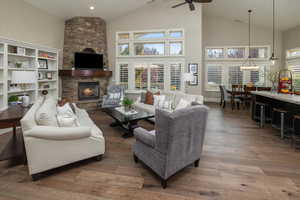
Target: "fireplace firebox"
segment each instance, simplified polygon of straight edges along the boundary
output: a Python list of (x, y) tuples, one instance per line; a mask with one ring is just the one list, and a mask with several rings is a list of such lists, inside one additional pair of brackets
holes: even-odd
[(99, 82), (79, 82), (78, 85), (78, 97), (79, 101), (97, 100), (99, 100), (100, 96), (100, 86)]

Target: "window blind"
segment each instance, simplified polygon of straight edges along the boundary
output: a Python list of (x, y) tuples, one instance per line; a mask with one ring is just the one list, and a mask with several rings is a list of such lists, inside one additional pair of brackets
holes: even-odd
[(182, 69), (182, 65), (180, 64), (171, 64), (170, 67), (170, 80), (171, 84), (170, 85), (170, 89), (174, 91), (175, 90), (181, 90), (181, 79)]
[(121, 85), (126, 89), (128, 89), (128, 64), (121, 64), (120, 67), (120, 85)]
[(207, 77), (208, 84), (213, 85), (221, 85), (222, 83), (222, 77), (223, 71), (222, 66), (208, 66)]
[(162, 64), (153, 64), (155, 65), (151, 65), (150, 71), (151, 73), (151, 89), (156, 89), (163, 90), (164, 88), (164, 65)]

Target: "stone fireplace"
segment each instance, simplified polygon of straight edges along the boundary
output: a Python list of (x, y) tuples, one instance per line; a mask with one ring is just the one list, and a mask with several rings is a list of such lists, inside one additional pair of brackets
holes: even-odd
[(81, 52), (86, 49), (93, 50), (94, 53), (103, 54), (104, 58), (104, 64), (108, 65), (107, 55), (106, 22), (100, 18), (94, 17), (75, 17), (65, 22), (64, 46), (63, 55), (63, 69), (59, 71), (62, 85), (61, 95), (63, 98), (67, 98), (76, 103), (80, 107), (88, 110), (92, 110), (96, 109), (98, 104), (101, 103), (103, 96), (106, 92), (109, 80), (112, 75), (112, 71), (92, 70), (74, 70), (73, 68), (75, 52)]
[(95, 100), (99, 100), (100, 96), (100, 85), (98, 81), (96, 82), (78, 82), (78, 100), (80, 101)]

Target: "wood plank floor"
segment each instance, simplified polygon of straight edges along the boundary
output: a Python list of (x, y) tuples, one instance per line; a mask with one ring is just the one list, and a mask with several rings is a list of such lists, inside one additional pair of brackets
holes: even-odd
[[(91, 116), (104, 133), (106, 141), (106, 153), (102, 161), (98, 162), (91, 160), (79, 163), (56, 170), (49, 175), (36, 182), (31, 182), (26, 166), (21, 165), (7, 168), (4, 164), (0, 162), (0, 200), (60, 200), (64, 199), (111, 200), (191, 200), (199, 199), (204, 200), (300, 200), (300, 151), (296, 152), (292, 149), (287, 141), (282, 141), (275, 135), (276, 131), (269, 128), (259, 129), (255, 123), (250, 120), (250, 114), (245, 111), (234, 111), (228, 110), (224, 111), (214, 104), (208, 104), (211, 108), (209, 118), (208, 127), (202, 159), (199, 168), (189, 167), (171, 179), (167, 189), (163, 190), (158, 179), (140, 164), (135, 164), (132, 158), (131, 148), (135, 138), (127, 139), (121, 139), (120, 134), (121, 130), (108, 126), (113, 120), (101, 112), (92, 112)], [(141, 122), (143, 127), (151, 129), (152, 125), (146, 122)]]

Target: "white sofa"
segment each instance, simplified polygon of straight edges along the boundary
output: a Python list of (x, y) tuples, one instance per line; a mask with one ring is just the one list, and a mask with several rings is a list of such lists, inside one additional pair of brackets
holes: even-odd
[[(34, 181), (39, 177), (39, 173), (85, 159), (94, 157), (100, 160), (105, 151), (105, 141), (101, 131), (93, 122), (86, 111), (75, 107), (76, 113), (80, 126), (78, 127), (65, 127), (43, 126), (39, 126), (36, 121), (36, 111), (40, 108), (43, 101), (42, 100), (38, 100), (27, 113), (21, 121), (28, 164), (29, 173)], [(53, 103), (53, 105), (47, 106), (52, 108), (54, 112), (49, 112), (55, 114), (56, 110), (56, 104)]]
[[(172, 101), (172, 102), (175, 107), (177, 106), (181, 99), (184, 99), (191, 102), (197, 102), (197, 103), (202, 105), (204, 101), (204, 97), (200, 95), (194, 95), (188, 94), (181, 92), (161, 92), (161, 95), (165, 95), (167, 101)], [(135, 107), (138, 109), (155, 114), (155, 107), (156, 106), (143, 103), (142, 103), (140, 98), (139, 97), (135, 104)]]

